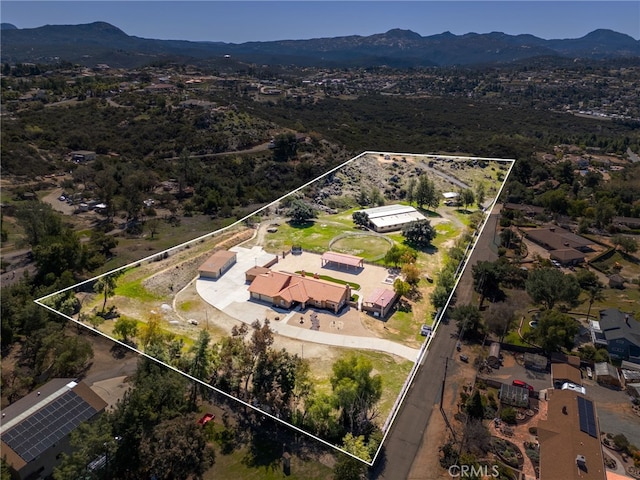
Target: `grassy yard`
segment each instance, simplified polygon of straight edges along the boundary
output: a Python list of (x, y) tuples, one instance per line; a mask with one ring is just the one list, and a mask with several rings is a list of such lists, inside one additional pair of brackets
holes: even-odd
[[(382, 397), (378, 405), (380, 413), (380, 422), (382, 423), (390, 412), (403, 384), (407, 377), (412, 367), (413, 363), (407, 360), (396, 361), (392, 356), (384, 353), (366, 350), (356, 352), (371, 361), (373, 368), (373, 374), (380, 374), (382, 377), (382, 382), (383, 388)], [(315, 377), (314, 385), (317, 392), (331, 393), (331, 389), (330, 380), (331, 370), (324, 367), (321, 376), (314, 372), (314, 365), (312, 365), (312, 373)], [(349, 356), (352, 352), (344, 352), (343, 357)], [(337, 359), (331, 362), (332, 365)]]
[[(314, 456), (291, 454), (290, 475), (286, 476), (283, 471), (281, 459), (283, 445), (274, 443), (271, 439), (256, 437), (251, 445), (243, 445), (229, 452), (222, 449), (219, 444), (215, 444), (215, 463), (203, 476), (203, 480), (225, 479), (248, 480), (279, 480), (285, 478), (292, 480), (323, 480), (332, 477), (332, 469), (322, 463)], [(222, 430), (222, 426), (216, 425), (215, 428)]]
[(390, 247), (390, 243), (383, 238), (374, 235), (366, 236), (357, 235), (359, 236), (350, 236), (340, 239), (333, 243), (331, 250), (338, 252), (362, 257), (368, 261), (377, 261), (384, 257)]
[(604, 259), (602, 259), (591, 263), (596, 267), (606, 273), (611, 274), (615, 273), (614, 266), (617, 264), (621, 266), (620, 274), (624, 277), (630, 280), (631, 279), (640, 277), (640, 261), (635, 257), (616, 250), (613, 254)]
[[(284, 223), (279, 226), (277, 232), (273, 233), (268, 233), (266, 237), (265, 250), (272, 252), (277, 252), (290, 249), (294, 245), (301, 246), (305, 250), (322, 253), (328, 250), (329, 243), (332, 239), (345, 231), (345, 227), (341, 224), (327, 223), (323, 223), (322, 219), (318, 219), (314, 222), (310, 222), (300, 225), (296, 225), (289, 223)], [(352, 225), (351, 230), (356, 231)]]
[(149, 302), (162, 299), (160, 297), (148, 291), (142, 284), (142, 279), (135, 280), (123, 283), (119, 282), (119, 284), (115, 290), (116, 295), (123, 296), (143, 302)]

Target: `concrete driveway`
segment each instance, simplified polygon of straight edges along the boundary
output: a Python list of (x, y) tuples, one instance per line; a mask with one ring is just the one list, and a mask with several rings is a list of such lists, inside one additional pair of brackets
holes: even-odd
[(245, 279), (245, 272), (250, 269), (256, 266), (262, 266), (266, 264), (276, 256), (263, 251), (262, 247), (256, 246), (249, 249), (236, 246), (229, 249), (237, 254), (237, 261), (233, 266), (218, 279), (196, 279), (196, 289), (199, 295), (208, 303), (221, 310), (226, 310), (228, 306), (235, 302), (240, 303), (247, 303), (250, 297), (248, 290), (248, 285)]
[[(250, 248), (234, 247), (230, 249), (238, 254), (236, 263), (218, 279), (196, 279), (196, 291), (207, 303), (237, 319), (250, 325), (256, 320), (263, 321), (272, 309), (270, 305), (251, 300), (245, 277), (245, 272), (256, 265), (261, 266), (273, 259), (274, 255), (266, 253), (260, 246)], [(419, 350), (394, 342), (380, 338), (341, 334), (328, 331), (318, 331), (287, 324), (289, 319), (296, 311), (285, 312), (282, 321), (272, 323), (272, 329), (280, 335), (305, 341), (341, 347), (381, 351), (397, 355), (412, 361), (416, 360)], [(320, 271), (335, 278), (354, 281), (360, 284), (363, 291), (366, 284), (368, 291), (382, 284), (387, 275), (387, 269), (368, 265), (357, 275), (347, 271), (320, 269), (320, 255), (307, 253), (302, 255), (290, 255), (273, 266), (274, 270), (293, 272), (300, 270), (312, 272)]]

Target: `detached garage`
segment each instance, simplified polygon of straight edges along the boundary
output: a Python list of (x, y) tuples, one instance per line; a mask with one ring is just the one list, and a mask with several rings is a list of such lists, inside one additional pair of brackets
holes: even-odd
[(211, 255), (198, 269), (200, 279), (204, 279), (208, 278), (213, 279), (217, 279), (223, 275), (228, 269), (236, 263), (237, 258), (237, 254), (234, 252), (224, 250), (220, 250)]

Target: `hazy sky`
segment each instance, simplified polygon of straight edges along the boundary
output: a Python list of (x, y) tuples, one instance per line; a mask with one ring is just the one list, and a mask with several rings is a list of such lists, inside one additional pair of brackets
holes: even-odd
[(528, 33), (543, 38), (578, 38), (598, 28), (612, 29), (640, 40), (640, 1), (480, 1), (313, 1), (229, 1), (225, 2), (203, 1), (31, 1), (27, 0), (13, 1), (1, 0), (0, 5), (1, 20), (21, 28), (32, 28), (48, 24), (79, 24), (105, 20), (128, 34), (146, 38), (217, 41), (235, 43), (291, 39), (301, 39), (382, 33), (394, 28), (408, 29), (425, 36), (449, 31), (455, 34), (501, 31), (510, 34)]

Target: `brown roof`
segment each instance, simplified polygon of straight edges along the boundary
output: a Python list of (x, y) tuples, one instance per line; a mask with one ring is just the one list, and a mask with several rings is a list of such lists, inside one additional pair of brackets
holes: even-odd
[[(592, 436), (580, 429), (580, 415), (578, 409), (578, 397), (589, 400), (586, 396), (571, 390), (548, 390), (548, 404), (547, 419), (540, 421), (538, 427), (538, 435), (540, 446), (540, 479), (587, 480), (605, 480), (606, 476), (601, 445), (599, 437), (600, 430), (594, 403), (595, 428), (596, 436)], [(579, 469), (576, 462), (578, 455), (584, 456), (587, 469)]]
[(223, 250), (219, 250), (214, 253), (199, 267), (198, 272), (213, 272), (217, 273), (230, 259), (236, 257), (236, 253), (231, 251)]
[(323, 300), (338, 303), (343, 299), (347, 286), (325, 281), (320, 279), (281, 272), (269, 271), (268, 273), (259, 275), (255, 278), (249, 287), (250, 292), (272, 297), (279, 296), (288, 301), (306, 302), (311, 299), (321, 301)]
[(542, 207), (524, 204), (508, 203), (507, 201), (502, 207), (508, 210), (514, 210), (529, 214), (533, 214), (544, 213), (544, 208)]
[(271, 270), (267, 267), (255, 266), (245, 272), (245, 275), (250, 276), (255, 276), (267, 273)]
[(526, 232), (526, 235), (533, 240), (539, 243), (546, 245), (553, 250), (585, 247), (593, 244), (593, 242), (585, 238), (559, 227), (552, 227), (548, 228), (542, 228), (530, 230)]
[(572, 383), (582, 386), (582, 377), (579, 369), (573, 366), (566, 363), (551, 363), (551, 369), (552, 379), (565, 379)]
[(571, 248), (564, 248), (550, 251), (550, 258), (563, 262), (571, 261), (576, 260), (584, 260), (585, 254), (575, 249)]

